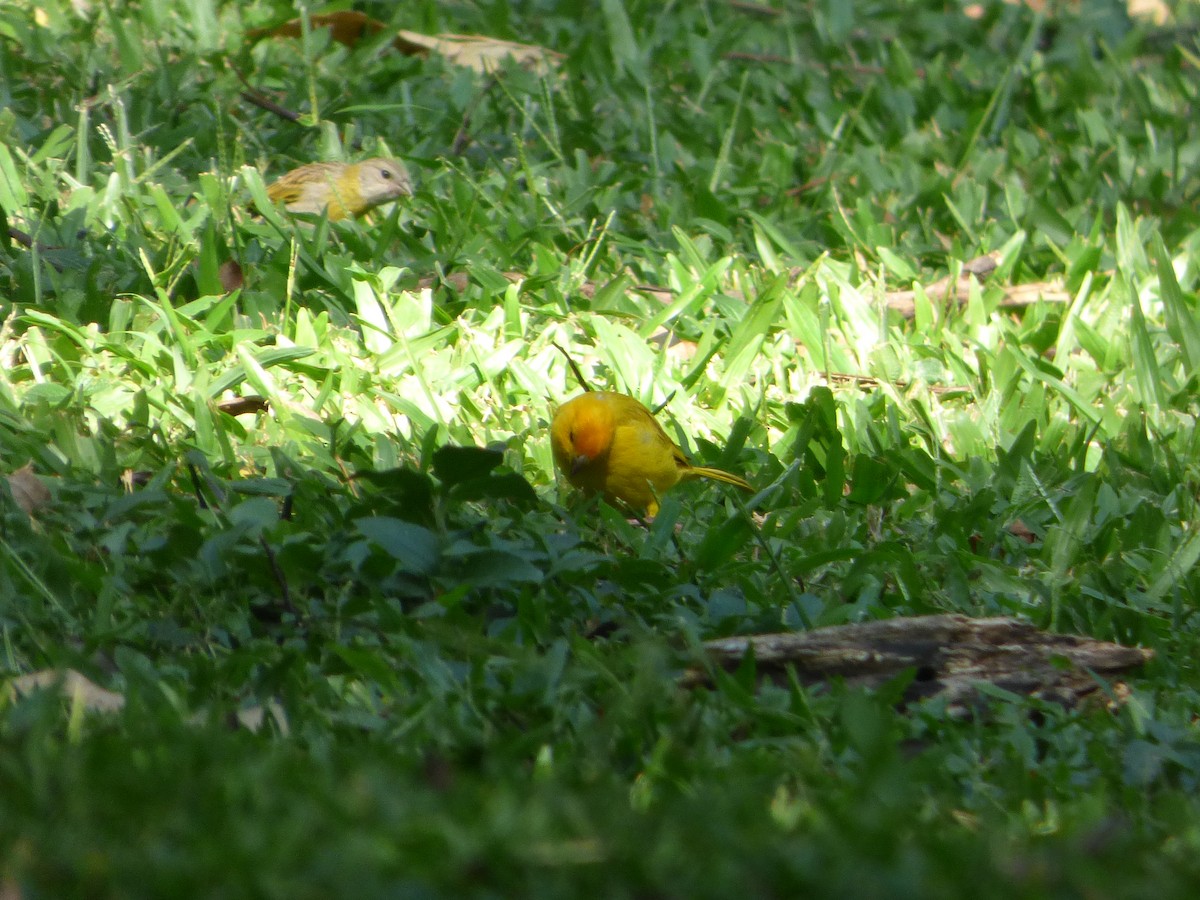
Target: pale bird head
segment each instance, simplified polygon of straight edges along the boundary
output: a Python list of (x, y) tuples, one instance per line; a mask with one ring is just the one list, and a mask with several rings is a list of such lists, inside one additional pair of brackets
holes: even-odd
[(413, 186), (409, 173), (403, 163), (395, 159), (373, 158), (360, 162), (360, 189), (367, 206), (376, 206), (406, 196), (412, 196)]

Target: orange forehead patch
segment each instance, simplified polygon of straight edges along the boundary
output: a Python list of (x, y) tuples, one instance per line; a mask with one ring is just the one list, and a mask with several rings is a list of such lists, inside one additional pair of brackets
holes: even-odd
[(592, 459), (604, 454), (610, 446), (613, 435), (613, 423), (606, 407), (589, 407), (582, 409), (577, 409), (570, 426), (571, 443), (576, 454)]

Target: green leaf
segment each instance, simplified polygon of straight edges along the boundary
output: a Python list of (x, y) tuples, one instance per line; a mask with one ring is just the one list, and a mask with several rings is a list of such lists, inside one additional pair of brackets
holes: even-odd
[(1158, 276), (1160, 297), (1163, 303), (1168, 333), (1179, 345), (1186, 371), (1189, 376), (1200, 370), (1200, 324), (1197, 320), (1197, 313), (1186, 303), (1172, 264), (1172, 259), (1160, 235), (1156, 231), (1152, 244)]
[(726, 377), (733, 383), (741, 381), (750, 369), (777, 320), (787, 287), (788, 277), (782, 274), (773, 278), (768, 285), (763, 287), (733, 331), (725, 351), (725, 365)]
[(851, 489), (846, 499), (851, 502), (865, 504), (877, 503), (890, 493), (896, 480), (896, 472), (882, 460), (861, 454), (854, 457), (850, 477)]
[(246, 380), (248, 372), (245, 360), (247, 358), (263, 370), (312, 356), (315, 351), (305, 347), (275, 347), (263, 349), (254, 353), (245, 352), (247, 357), (243, 359), (241, 367), (229, 371), (212, 382), (206, 392), (209, 397), (215, 398)]
[(403, 467), (378, 471), (360, 471), (355, 475), (358, 480), (368, 482), (378, 489), (391, 505), (393, 514), (415, 522), (430, 524), (433, 520), (434, 506), (434, 483), (427, 474)]
[[(685, 314), (692, 312), (716, 290), (725, 273), (730, 267), (732, 259), (724, 258), (706, 269), (701, 276), (684, 289), (675, 300), (648, 318), (638, 331), (643, 339), (647, 339), (659, 328)], [(676, 236), (682, 241), (686, 240), (682, 234)]]
[(406, 571), (428, 576), (437, 569), (440, 562), (440, 542), (435, 534), (423, 527), (392, 517), (379, 516), (357, 519), (354, 523), (360, 534), (382, 549), (401, 564)]
[(508, 501), (524, 507), (534, 506), (540, 502), (537, 493), (527, 480), (517, 473), (508, 472), (477, 478), (469, 478), (455, 483), (451, 489), (451, 496), (460, 501), (476, 501), (488, 499)]
[(1200, 561), (1200, 529), (1194, 526), (1189, 529), (1184, 538), (1172, 553), (1162, 571), (1155, 579), (1146, 594), (1146, 602), (1155, 603), (1177, 588), (1181, 587)]
[(540, 583), (545, 577), (543, 571), (519, 554), (491, 548), (475, 548), (465, 553), (456, 553), (446, 557), (447, 569), (454, 569), (463, 583), (478, 587), (501, 588), (512, 585)]
[(1164, 381), (1165, 374), (1159, 366), (1136, 289), (1129, 282), (1124, 282), (1124, 286), (1128, 293), (1131, 313), (1130, 332), (1131, 353), (1136, 381), (1142, 403), (1156, 413), (1165, 408)]
[(29, 198), (22, 179), (18, 173), (14, 160), (8, 148), (4, 143), (0, 143), (0, 208), (4, 209), (7, 215), (11, 216), (28, 205)]
[(432, 471), (448, 487), (453, 487), (464, 482), (476, 480), (488, 475), (503, 462), (503, 452), (488, 448), (445, 445), (436, 450), (432, 459)]
[(624, 70), (641, 80), (646, 80), (646, 57), (636, 38), (624, 4), (619, 0), (602, 0), (601, 9), (607, 29), (612, 58), (618, 70)]
[(694, 560), (697, 570), (703, 572), (716, 570), (727, 563), (753, 536), (753, 529), (741, 515), (728, 518), (715, 527), (709, 528), (695, 553)]

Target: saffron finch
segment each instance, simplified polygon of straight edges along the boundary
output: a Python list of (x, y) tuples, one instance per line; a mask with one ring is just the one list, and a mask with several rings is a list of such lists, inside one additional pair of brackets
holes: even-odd
[(290, 212), (318, 214), (326, 210), (329, 220), (339, 220), (351, 215), (357, 217), (374, 207), (413, 194), (412, 182), (405, 166), (398, 159), (372, 158), (358, 163), (349, 164), (334, 162), (305, 164), (289, 172), (268, 186), (267, 193), (272, 201), (284, 203)]
[(653, 517), (659, 509), (658, 495), (685, 479), (707, 478), (731, 484), (749, 492), (753, 489), (744, 479), (718, 469), (692, 465), (646, 407), (633, 397), (616, 392), (593, 391), (584, 393), (563, 404), (554, 415), (551, 425), (551, 442), (556, 465), (571, 484), (589, 494), (602, 493), (608, 501), (620, 500), (635, 510), (644, 510)]

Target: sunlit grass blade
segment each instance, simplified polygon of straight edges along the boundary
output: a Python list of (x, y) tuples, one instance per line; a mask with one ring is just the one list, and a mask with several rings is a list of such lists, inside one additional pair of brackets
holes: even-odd
[(1141, 402), (1156, 413), (1165, 408), (1164, 381), (1165, 374), (1161, 369), (1152, 343), (1136, 289), (1126, 282), (1124, 286), (1130, 300), (1130, 345), (1136, 383)]
[(1159, 293), (1163, 304), (1168, 332), (1180, 347), (1186, 374), (1190, 376), (1200, 371), (1200, 323), (1197, 319), (1197, 313), (1185, 301), (1172, 264), (1171, 256), (1164, 244), (1160, 235), (1155, 233), (1152, 246), (1159, 280)]

